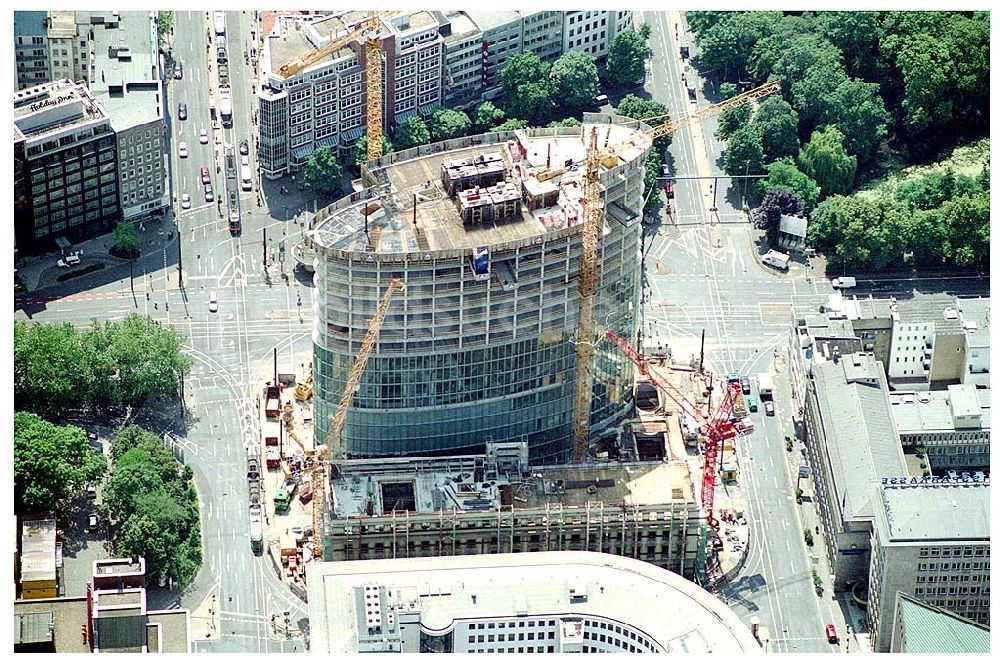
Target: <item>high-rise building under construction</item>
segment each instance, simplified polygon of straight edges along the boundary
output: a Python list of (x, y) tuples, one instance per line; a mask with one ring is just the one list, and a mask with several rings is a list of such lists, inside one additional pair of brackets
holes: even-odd
[(314, 257), (316, 295), (314, 328), (316, 441), (323, 440), (381, 293), (393, 278), (403, 280), (406, 289), (393, 299), (333, 456), (450, 455), (481, 452), (488, 441), (528, 440), (531, 462), (562, 462), (570, 457), (577, 344), (595, 345), (590, 423), (596, 434), (631, 409), (633, 368), (614, 346), (599, 340), (575, 340), (579, 316), (578, 284), (586, 142), (595, 126), (605, 159), (600, 171), (603, 226), (599, 246), (599, 278), (595, 309), (596, 333), (609, 329), (633, 340), (639, 321), (641, 219), (644, 164), (651, 145), (639, 122), (595, 114), (580, 128), (540, 128), (465, 137), (393, 153), (362, 168), (367, 187), (315, 214), (305, 235)]

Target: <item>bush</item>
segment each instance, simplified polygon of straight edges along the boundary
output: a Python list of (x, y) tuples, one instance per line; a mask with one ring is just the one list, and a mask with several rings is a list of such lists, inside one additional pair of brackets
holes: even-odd
[(786, 438), (785, 444), (785, 448), (787, 452), (792, 452), (793, 450), (793, 442), (788, 438)]
[(814, 545), (814, 537), (812, 531), (807, 528), (803, 530), (803, 537), (806, 544), (810, 547)]
[(797, 488), (796, 491), (795, 496), (797, 505), (798, 504), (802, 504), (803, 491), (799, 488)]

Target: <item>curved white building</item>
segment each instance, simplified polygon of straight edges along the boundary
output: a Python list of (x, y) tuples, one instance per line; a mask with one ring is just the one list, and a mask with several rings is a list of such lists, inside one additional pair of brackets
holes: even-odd
[[(598, 331), (607, 328), (634, 340), (638, 323), (643, 168), (651, 143), (635, 121), (608, 124), (612, 117), (596, 116), (581, 128), (542, 128), (467, 137), (393, 153), (369, 165), (378, 184), (332, 204), (314, 216), (308, 233), (315, 258), (317, 295), (314, 343), (316, 441), (322, 441), (379, 298), (394, 277), (403, 280), (407, 288), (392, 301), (343, 431), (340, 452), (357, 457), (404, 455), (432, 456), (480, 453), (488, 441), (528, 441), (532, 463), (556, 463), (568, 459), (571, 436), (579, 302), (578, 286), (582, 181), (585, 140), (595, 127), (606, 159), (600, 173), (604, 219), (595, 310)], [(633, 367), (614, 346), (603, 342), (595, 355), (591, 425), (595, 432), (625, 415), (632, 403)]]
[(363, 561), (311, 563), (307, 569), (312, 653), (337, 652), (568, 653), (599, 652), (730, 654), (763, 652), (750, 630), (720, 599), (678, 575), (635, 559), (600, 553), (568, 551)]

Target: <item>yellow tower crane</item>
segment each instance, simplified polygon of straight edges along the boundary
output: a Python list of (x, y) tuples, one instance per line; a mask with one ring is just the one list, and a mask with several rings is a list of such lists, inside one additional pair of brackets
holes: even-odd
[(370, 11), (364, 20), (344, 36), (301, 58), (282, 65), (278, 69), (278, 75), (288, 78), (309, 66), (324, 59), (358, 38), (363, 38), (365, 53), (365, 67), (367, 102), (367, 156), (369, 160), (381, 157), (383, 148), (382, 95), (382, 62), (381, 40), (379, 36), (379, 24), (382, 19), (394, 15), (395, 11)]
[[(582, 246), (578, 287), (580, 298), (580, 312), (576, 337), (577, 363), (574, 400), (574, 419), (572, 457), (574, 462), (585, 461), (589, 436), (592, 393), (593, 368), (596, 340), (594, 334), (594, 297), (597, 293), (599, 272), (598, 243), (603, 227), (604, 217), (600, 197), (599, 164), (611, 169), (617, 165), (621, 148), (634, 146), (638, 137), (634, 136), (622, 143), (601, 149), (598, 145), (596, 128), (592, 128), (587, 149), (583, 188), (583, 218), (581, 226)], [(649, 140), (654, 140), (729, 109), (763, 98), (780, 90), (780, 81), (775, 80), (714, 105), (708, 106), (674, 120), (669, 120), (642, 133)], [(655, 120), (667, 116), (653, 116), (641, 120)]]
[(322, 445), (317, 447), (312, 472), (313, 497), (312, 502), (313, 530), (313, 556), (318, 559), (323, 555), (323, 542), (322, 531), (325, 506), (325, 488), (327, 472), (326, 467), (331, 459), (336, 460), (342, 456), (342, 452), (333, 450), (338, 446), (340, 435), (347, 418), (347, 412), (357, 391), (369, 357), (377, 340), (386, 314), (394, 296), (405, 288), (404, 281), (397, 279), (392, 279), (379, 301), (355, 360), (349, 372), (337, 410), (331, 420), (331, 424), (324, 438)]

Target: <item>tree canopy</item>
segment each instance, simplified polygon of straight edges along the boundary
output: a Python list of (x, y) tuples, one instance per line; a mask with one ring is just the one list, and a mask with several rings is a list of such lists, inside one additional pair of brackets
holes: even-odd
[(519, 87), (524, 84), (544, 82), (548, 79), (549, 68), (548, 64), (543, 62), (534, 52), (526, 51), (516, 54), (507, 59), (500, 71), (501, 85), (507, 102), (518, 96)]
[(726, 173), (732, 176), (741, 176), (761, 173), (763, 169), (763, 146), (760, 135), (751, 127), (742, 127), (733, 133), (730, 137), (726, 148), (722, 155), (723, 169)]
[[(627, 117), (642, 120), (650, 126), (655, 127), (662, 125), (670, 119), (668, 108), (662, 103), (651, 100), (645, 100), (633, 94), (629, 94), (622, 99), (616, 109), (616, 113)], [(670, 146), (673, 135), (667, 134), (656, 139), (653, 144), (660, 153), (665, 152)]]
[(802, 204), (803, 212), (807, 214), (815, 207), (819, 199), (820, 189), (816, 181), (800, 171), (791, 158), (784, 158), (769, 164), (765, 167), (769, 177), (757, 183), (757, 192), (762, 196), (768, 191), (774, 188), (784, 188), (795, 193)]
[(102, 454), (91, 446), (85, 431), (75, 426), (57, 426), (30, 412), (16, 412), (14, 416), (14, 453), (15, 509), (16, 513), (63, 509), (74, 495), (82, 493), (88, 485), (98, 483), (107, 474), (107, 465)]
[(471, 122), (467, 114), (463, 112), (443, 107), (438, 107), (432, 113), (427, 124), (432, 141), (440, 141), (467, 135), (471, 128)]
[[(355, 148), (354, 159), (356, 164), (362, 164), (368, 161), (368, 135), (366, 130), (358, 139), (355, 144)], [(382, 139), (382, 151), (383, 155), (393, 152), (393, 147), (387, 134), (383, 134)]]
[(561, 108), (571, 112), (580, 110), (592, 104), (598, 92), (599, 78), (593, 56), (583, 51), (570, 51), (565, 53), (556, 60), (549, 72), (549, 79), (552, 98)]
[(760, 135), (764, 152), (764, 161), (771, 162), (786, 157), (797, 155), (799, 151), (798, 124), (798, 113), (781, 97), (776, 95), (768, 98), (761, 102), (753, 115), (752, 125), (755, 131)]
[(140, 246), (140, 238), (134, 226), (131, 222), (122, 221), (117, 224), (114, 233), (114, 247), (117, 252), (128, 257), (132, 257), (136, 255)]
[(608, 75), (612, 81), (620, 85), (629, 85), (641, 81), (645, 74), (645, 60), (648, 50), (646, 39), (640, 32), (631, 30), (623, 30), (613, 38), (609, 47), (606, 67)]
[(802, 172), (814, 179), (819, 186), (823, 197), (846, 193), (853, 183), (857, 166), (857, 158), (848, 154), (844, 146), (844, 134), (832, 124), (821, 131), (813, 132), (811, 139), (802, 149), (798, 162)]
[(418, 116), (413, 116), (401, 122), (397, 128), (395, 136), (397, 147), (401, 150), (417, 146), (426, 144), (430, 142), (430, 134), (427, 126), (423, 119)]
[(342, 169), (336, 158), (335, 153), (325, 146), (321, 146), (312, 151), (307, 157), (303, 174), (304, 184), (315, 191), (323, 194), (337, 191), (341, 187)]
[(483, 133), (491, 131), (494, 127), (503, 122), (505, 118), (505, 114), (503, 110), (498, 108), (489, 100), (478, 105), (475, 110), (472, 117), (472, 127), (474, 132), (479, 133)]

